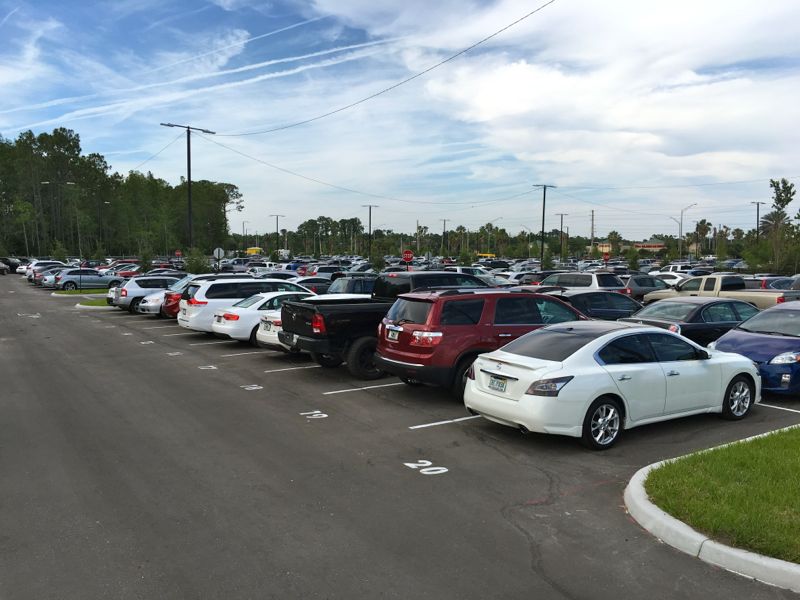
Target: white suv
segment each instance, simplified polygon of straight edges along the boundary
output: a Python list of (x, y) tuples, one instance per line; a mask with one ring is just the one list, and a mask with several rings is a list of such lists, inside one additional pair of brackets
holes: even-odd
[(181, 297), (179, 313), (177, 317), (178, 323), (181, 327), (198, 331), (211, 332), (215, 311), (221, 308), (229, 307), (239, 301), (259, 293), (284, 291), (311, 293), (308, 289), (298, 284), (278, 279), (263, 279), (244, 278), (240, 279), (228, 279), (191, 282)]
[(569, 273), (559, 273), (553, 274), (545, 278), (541, 283), (542, 286), (557, 286), (569, 289), (593, 289), (611, 291), (618, 291), (624, 289), (625, 285), (615, 274), (606, 272), (571, 272)]

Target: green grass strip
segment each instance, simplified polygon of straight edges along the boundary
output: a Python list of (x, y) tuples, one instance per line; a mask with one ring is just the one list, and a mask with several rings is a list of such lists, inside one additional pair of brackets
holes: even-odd
[(109, 306), (105, 298), (100, 298), (96, 299), (87, 299), (78, 303), (82, 306), (91, 306), (95, 307), (104, 306)]
[(108, 289), (102, 288), (98, 288), (96, 289), (70, 290), (59, 290), (55, 291), (55, 294), (60, 295), (76, 295), (108, 293)]
[(666, 512), (713, 539), (725, 544), (800, 564), (800, 429), (792, 429), (749, 441), (679, 459), (651, 472), (645, 484), (645, 489), (653, 502)]

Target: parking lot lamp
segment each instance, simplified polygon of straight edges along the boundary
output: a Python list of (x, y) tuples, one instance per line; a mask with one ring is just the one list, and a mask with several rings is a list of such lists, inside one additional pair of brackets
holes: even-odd
[(683, 216), (685, 211), (692, 207), (696, 206), (698, 203), (693, 203), (683, 208), (680, 212), (679, 235), (679, 260), (683, 258), (682, 250), (683, 240)]

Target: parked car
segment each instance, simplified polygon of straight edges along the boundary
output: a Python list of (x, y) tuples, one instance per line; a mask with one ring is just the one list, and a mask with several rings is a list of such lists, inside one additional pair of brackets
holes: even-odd
[(307, 288), (317, 294), (326, 294), (333, 282), (329, 278), (312, 276), (304, 276), (300, 277), (294, 277), (289, 280)]
[(140, 276), (128, 280), (115, 289), (114, 299), (112, 304), (123, 310), (127, 310), (132, 313), (136, 312), (139, 305), (145, 296), (153, 293), (158, 290), (165, 290), (171, 285), (178, 281), (178, 278), (166, 276)]
[(427, 383), (449, 388), (456, 397), (462, 398), (466, 370), (478, 354), (493, 350), (522, 335), (547, 324), (581, 320), (587, 318), (570, 306), (549, 296), (523, 291), (491, 289), (481, 290), (454, 289), (441, 291), (415, 292), (399, 296), (379, 325), (375, 363), (380, 370), (399, 376), (406, 384)]
[(482, 267), (464, 266), (448, 266), (444, 268), (444, 271), (450, 272), (465, 273), (473, 275), (489, 275), (490, 271), (486, 268)]
[(0, 262), (0, 275), (4, 276), (9, 274), (11, 270), (11, 267), (7, 264), (3, 262)]
[(62, 274), (69, 270), (62, 267), (57, 267), (52, 269), (44, 271), (40, 283), (41, 287), (47, 289), (55, 289), (59, 280), (60, 280)]
[(743, 277), (747, 289), (774, 289), (783, 290), (798, 289), (792, 287), (796, 280), (790, 277), (774, 276), (766, 276), (758, 277), (755, 276), (751, 277)]
[(324, 277), (330, 279), (334, 273), (341, 271), (341, 267), (338, 265), (334, 265), (316, 265), (306, 271), (306, 275), (318, 277)]
[(757, 364), (764, 391), (775, 393), (796, 395), (800, 393), (800, 303), (792, 302), (777, 305), (759, 313), (729, 331), (715, 342), (710, 343), (708, 347), (713, 350), (738, 353)]
[(555, 297), (569, 304), (585, 315), (594, 319), (615, 320), (632, 315), (643, 308), (640, 303), (621, 293), (598, 290), (587, 290), (573, 289), (571, 290), (559, 290), (547, 292), (548, 295)]
[(708, 297), (681, 297), (667, 299), (648, 305), (634, 315), (619, 320), (664, 328), (679, 334), (702, 346), (705, 346), (759, 312), (753, 305), (743, 301)]
[(614, 322), (589, 321), (553, 325), (530, 333), (491, 353), (478, 356), (468, 373), (464, 402), (468, 410), (500, 424), (517, 428), (522, 431), (565, 435), (580, 438), (590, 449), (603, 450), (615, 445), (624, 429), (675, 418), (702, 413), (720, 413), (725, 419), (743, 419), (760, 399), (761, 384), (757, 369), (749, 359), (728, 352), (708, 351), (676, 334), (657, 328)]
[(748, 290), (742, 277), (738, 275), (718, 275), (690, 278), (676, 285), (674, 289), (663, 290), (646, 294), (643, 301), (645, 304), (665, 298), (683, 296), (700, 296), (725, 298), (742, 300), (762, 309), (785, 302), (800, 299), (800, 291), (787, 290), (753, 289)]
[(180, 302), (180, 310), (177, 317), (178, 323), (181, 327), (198, 331), (212, 332), (215, 312), (219, 309), (228, 307), (244, 299), (263, 292), (294, 292), (307, 293), (311, 290), (292, 282), (275, 279), (245, 278), (216, 280), (191, 281), (182, 294)]
[(684, 280), (690, 277), (684, 273), (676, 272), (660, 273), (662, 272), (649, 272), (648, 275), (663, 281), (672, 287)]
[(540, 285), (557, 286), (569, 289), (577, 288), (588, 289), (595, 289), (613, 291), (622, 290), (625, 286), (618, 276), (612, 273), (599, 272), (573, 272), (552, 274), (541, 281)]
[(4, 275), (14, 272), (18, 272), (18, 269), (23, 263), (19, 258), (0, 256), (0, 263), (6, 266), (4, 268), (0, 267), (0, 272)]
[(38, 269), (34, 269), (32, 273), (33, 273), (32, 283), (37, 286), (44, 287), (44, 278), (50, 276), (50, 282), (55, 282), (55, 276), (66, 268), (64, 265), (58, 265), (54, 266), (52, 265)]
[(232, 305), (215, 311), (212, 324), (212, 330), (216, 335), (240, 341), (247, 342), (254, 346), (258, 345), (256, 337), (264, 311), (278, 311), (285, 300), (300, 300), (315, 295), (309, 292), (282, 291), (274, 292), (259, 293), (239, 301)]
[(63, 270), (56, 276), (55, 287), (59, 289), (70, 290), (117, 287), (123, 280), (119, 276), (111, 275), (102, 275), (94, 269), (88, 268), (81, 268), (77, 269), (67, 269)]
[(667, 282), (650, 275), (644, 274), (641, 275), (633, 274), (629, 276), (625, 276), (620, 278), (626, 286), (621, 291), (629, 296), (638, 302), (641, 302), (644, 296), (648, 293), (655, 291), (668, 289), (670, 286)]
[(160, 290), (146, 295), (141, 301), (136, 308), (136, 312), (141, 314), (161, 316), (165, 297), (168, 289)]
[(292, 271), (283, 270), (277, 271), (270, 267), (254, 267), (247, 270), (247, 272), (252, 274), (257, 277), (289, 280), (296, 278), (296, 274)]
[(29, 283), (34, 283), (34, 278), (35, 274), (48, 269), (59, 266), (66, 268), (70, 266), (60, 261), (37, 261), (34, 263), (29, 264), (26, 268), (26, 277)]
[(327, 290), (326, 294), (358, 294), (371, 295), (375, 284), (376, 276), (362, 275), (363, 276), (352, 277), (346, 276), (335, 279)]

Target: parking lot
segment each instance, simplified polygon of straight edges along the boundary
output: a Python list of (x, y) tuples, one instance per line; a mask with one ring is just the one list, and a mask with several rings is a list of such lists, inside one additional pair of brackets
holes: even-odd
[(526, 435), (470, 415), (442, 389), (409, 386), (390, 376), (370, 383), (353, 379), (344, 368), (325, 369), (308, 360), (184, 330), (171, 321), (117, 311), (75, 309), (75, 299), (55, 298), (13, 276), (0, 279), (0, 339), (3, 496), (1, 597), (18, 598), (159, 597), (402, 598), (792, 598), (796, 596), (712, 567), (661, 544), (627, 517), (621, 495), (631, 475), (643, 465), (800, 422), (800, 400), (768, 398), (744, 421), (730, 422), (706, 415), (632, 429), (614, 449), (590, 453), (569, 437)]

